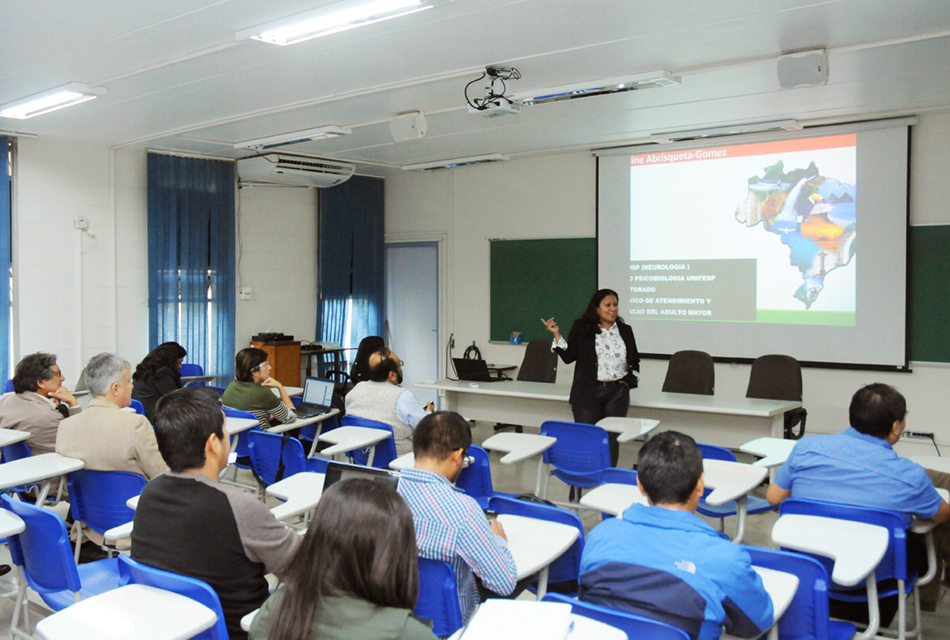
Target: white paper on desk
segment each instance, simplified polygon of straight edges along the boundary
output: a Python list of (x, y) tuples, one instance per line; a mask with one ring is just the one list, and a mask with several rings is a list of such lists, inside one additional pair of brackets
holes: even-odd
[(531, 638), (539, 640), (564, 640), (570, 631), (571, 623), (571, 605), (560, 603), (498, 599), (490, 599), (479, 606), (462, 637), (463, 640), (521, 640), (525, 638)]

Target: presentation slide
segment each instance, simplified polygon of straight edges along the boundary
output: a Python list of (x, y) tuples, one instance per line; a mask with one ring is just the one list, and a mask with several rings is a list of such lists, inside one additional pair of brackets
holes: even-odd
[(903, 128), (684, 148), (653, 146), (633, 153), (599, 158), (599, 284), (621, 292), (621, 314), (634, 326), (641, 352), (665, 355), (683, 349), (701, 349), (721, 358), (751, 358), (770, 353), (786, 353), (804, 361), (848, 365), (905, 366), (904, 298), (905, 294), (907, 129)]

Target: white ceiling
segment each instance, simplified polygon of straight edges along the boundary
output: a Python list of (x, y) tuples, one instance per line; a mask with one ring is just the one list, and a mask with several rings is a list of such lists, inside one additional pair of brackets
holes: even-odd
[[(74, 81), (108, 89), (100, 99), (24, 121), (0, 118), (0, 130), (129, 146), (185, 151), (224, 157), (243, 157), (254, 152), (233, 149), (237, 142), (329, 125), (353, 127), (352, 136), (288, 146), (284, 150), (355, 162), (360, 173), (384, 175), (407, 164), (491, 153), (515, 156), (569, 149), (587, 149), (638, 141), (653, 132), (790, 118), (809, 124), (946, 110), (950, 105), (950, 0), (586, 0), (461, 0), (420, 13), (288, 47), (234, 40), (234, 32), (331, 3), (327, 0), (160, 0), (156, 2), (47, 0), (5, 3), (0, 27), (0, 104)], [(520, 115), (489, 119), (468, 113), (462, 89), (488, 65), (515, 66), (523, 78), (509, 83), (510, 93), (665, 68), (682, 77), (682, 85), (524, 108)], [(781, 90), (775, 64), (781, 53), (819, 47), (829, 51), (830, 79), (826, 86)], [(428, 132), (424, 139), (394, 143), (388, 124), (392, 116), (417, 109), (427, 114)]]

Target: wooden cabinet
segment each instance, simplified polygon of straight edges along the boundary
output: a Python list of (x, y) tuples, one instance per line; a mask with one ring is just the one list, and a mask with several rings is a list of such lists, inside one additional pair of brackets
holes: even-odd
[(268, 353), (268, 360), (272, 368), (271, 376), (286, 386), (300, 387), (300, 372), (301, 368), (300, 351), (300, 341), (252, 342), (250, 346), (264, 350)]

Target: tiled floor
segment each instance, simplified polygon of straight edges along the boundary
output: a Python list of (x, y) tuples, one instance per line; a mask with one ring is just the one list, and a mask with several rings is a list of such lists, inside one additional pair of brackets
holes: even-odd
[[(489, 452), (491, 461), (494, 490), (513, 493), (524, 493), (533, 491), (536, 469), (531, 461), (502, 466), (499, 461), (501, 454)], [(945, 593), (937, 613), (923, 614), (923, 637), (927, 640), (939, 640), (950, 636), (950, 600)], [(771, 512), (750, 517), (747, 523), (746, 542), (751, 545), (771, 547), (770, 532), (777, 515)], [(14, 598), (0, 598), (0, 636), (8, 635), (14, 604)], [(629, 468), (634, 464), (639, 447), (639, 443), (629, 443), (621, 446), (619, 466)], [(549, 483), (548, 498), (560, 502), (566, 502), (568, 498), (568, 487), (553, 477)], [(476, 444), (480, 444), (494, 433), (492, 424), (480, 422), (474, 424), (473, 437)], [(37, 596), (33, 593), (30, 598), (31, 622), (35, 622), (49, 613)], [(579, 514), (587, 532), (601, 521), (601, 514), (581, 508)], [(9, 563), (9, 553), (5, 545), (0, 548), (0, 563)], [(0, 578), (0, 592), (6, 591), (12, 574)], [(726, 522), (726, 533), (734, 533), (735, 522)], [(764, 487), (758, 491), (764, 498)], [(709, 520), (714, 526), (718, 526), (717, 522)], [(65, 509), (61, 508), (61, 515), (65, 515)], [(247, 480), (252, 481), (248, 473)]]

